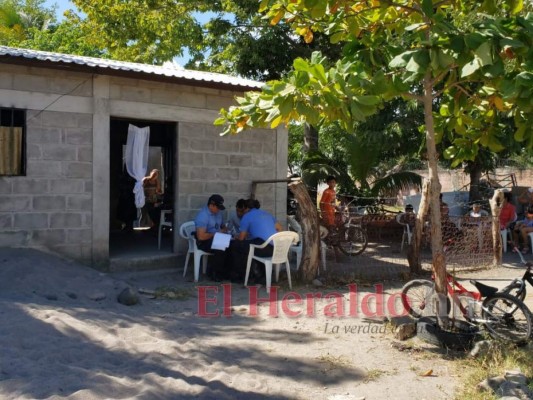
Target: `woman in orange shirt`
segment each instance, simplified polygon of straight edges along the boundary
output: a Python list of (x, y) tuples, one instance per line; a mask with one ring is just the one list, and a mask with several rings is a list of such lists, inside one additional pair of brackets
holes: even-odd
[(333, 176), (328, 176), (326, 180), (328, 187), (322, 194), (320, 203), (321, 217), (326, 226), (335, 226), (336, 195), (335, 189), (336, 183), (336, 178)]

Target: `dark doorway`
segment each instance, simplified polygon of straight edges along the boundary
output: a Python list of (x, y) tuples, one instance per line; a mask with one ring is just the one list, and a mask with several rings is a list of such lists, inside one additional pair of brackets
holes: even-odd
[[(144, 120), (111, 118), (110, 127), (110, 257), (133, 256), (150, 256), (163, 253), (171, 253), (173, 248), (172, 235), (165, 226), (162, 231), (161, 238), (161, 249), (158, 248), (159, 220), (159, 214), (150, 213), (151, 219), (145, 207), (142, 212), (135, 207), (133, 189), (135, 181), (127, 172), (124, 157), (127, 140), (129, 123), (138, 127), (150, 127), (149, 156), (147, 176), (153, 168), (160, 171), (159, 179), (162, 192), (158, 206), (158, 210), (173, 210), (174, 200), (175, 175), (176, 123), (170, 123)], [(165, 213), (167, 219), (171, 220), (173, 214)]]

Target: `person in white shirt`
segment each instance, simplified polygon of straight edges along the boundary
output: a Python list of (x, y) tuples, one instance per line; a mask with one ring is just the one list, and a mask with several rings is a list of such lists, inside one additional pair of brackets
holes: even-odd
[(470, 217), (478, 218), (479, 217), (484, 217), (489, 215), (487, 211), (482, 209), (480, 204), (476, 203), (475, 202), (472, 206), (472, 209), (469, 214)]

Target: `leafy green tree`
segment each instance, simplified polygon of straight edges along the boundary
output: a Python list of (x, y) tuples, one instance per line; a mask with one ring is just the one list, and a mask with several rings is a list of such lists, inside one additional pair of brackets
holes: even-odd
[(46, 31), (50, 23), (55, 21), (54, 8), (47, 8), (43, 6), (44, 0), (7, 0), (5, 1), (0, 1), (0, 44), (7, 45), (19, 45), (20, 43), (33, 37), (34, 32)]
[[(358, 1), (354, 0), (263, 0), (261, 5), (273, 24), (285, 19), (295, 32), (309, 39), (317, 31), (328, 35), (333, 43), (344, 43), (344, 57), (333, 65), (324, 57), (316, 52), (309, 60), (296, 59), (294, 69), (285, 79), (265, 85), (262, 92), (248, 93), (238, 100), (239, 106), (222, 111), (216, 124), (226, 124), (225, 133), (237, 133), (248, 127), (269, 125), (273, 127), (294, 120), (316, 124), (322, 121), (337, 121), (346, 131), (353, 131), (357, 123), (374, 114), (383, 103), (399, 96), (418, 101), (424, 108), (424, 124), (419, 128), (425, 139), (429, 173), (432, 234), (431, 243), (437, 291), (441, 296), (441, 309), (445, 308), (443, 299), (446, 289), (446, 266), (442, 243), (439, 200), (440, 186), (437, 168), (437, 140), (444, 132), (438, 132), (435, 117), (444, 106), (455, 116), (447, 128), (453, 132), (461, 130), (465, 117), (489, 120), (496, 112), (504, 112), (515, 121), (515, 140), (531, 143), (533, 136), (531, 120), (533, 80), (533, 15), (525, 10), (521, 0), (486, 0), (482, 2), (414, 0), (393, 1), (387, 0)], [(474, 143), (478, 146), (493, 146), (498, 141), (495, 132), (488, 131), (485, 138)], [(423, 215), (418, 214), (415, 237), (419, 243)], [(474, 22), (462, 23), (474, 17)]]

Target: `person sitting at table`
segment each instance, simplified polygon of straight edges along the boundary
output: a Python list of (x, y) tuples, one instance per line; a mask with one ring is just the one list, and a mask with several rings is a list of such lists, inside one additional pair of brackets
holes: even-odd
[[(240, 232), (238, 237), (230, 245), (233, 263), (232, 276), (232, 280), (243, 281), (246, 270), (248, 254), (250, 249), (250, 244), (254, 244), (259, 245), (263, 243), (272, 235), (282, 230), (282, 226), (278, 223), (273, 215), (261, 209), (257, 208), (260, 204), (254, 199), (248, 199), (245, 203), (244, 214), (240, 222)], [(265, 248), (256, 250), (255, 255), (262, 257), (270, 257), (273, 253), (273, 246), (269, 244)], [(264, 279), (264, 270), (258, 267), (252, 269), (252, 279), (257, 281)]]
[(246, 200), (241, 198), (236, 203), (235, 210), (230, 212), (227, 224), (228, 232), (232, 234), (232, 236), (237, 236), (240, 232), (240, 221), (244, 214)]
[(228, 260), (228, 254), (227, 250), (215, 250), (211, 248), (215, 233), (220, 232), (226, 233), (226, 229), (223, 223), (223, 217), (221, 211), (225, 210), (224, 199), (220, 194), (214, 194), (208, 198), (207, 205), (202, 208), (198, 213), (195, 219), (196, 232), (195, 233), (197, 246), (199, 249), (213, 254), (209, 259), (209, 267), (208, 274), (213, 280), (218, 282), (229, 277), (229, 269), (227, 264)]
[[(526, 215), (524, 219), (516, 223), (513, 232), (513, 239), (518, 249), (521, 239), (523, 245), (522, 252), (523, 254), (527, 254), (529, 251), (529, 241), (528, 234), (533, 231), (533, 207), (529, 207), (526, 211)], [(513, 253), (515, 250), (513, 248)]]

